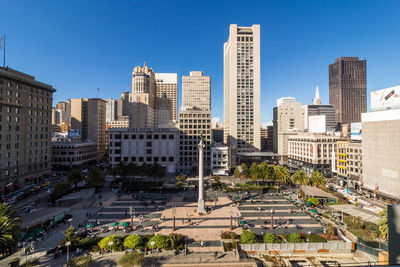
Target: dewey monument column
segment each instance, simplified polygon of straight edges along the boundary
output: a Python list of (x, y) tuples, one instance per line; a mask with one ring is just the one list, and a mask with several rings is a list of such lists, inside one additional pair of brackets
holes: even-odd
[(202, 134), (201, 130), (200, 133), (200, 141), (198, 145), (199, 149), (199, 191), (198, 204), (197, 213), (200, 214), (205, 213), (204, 200), (204, 169), (203, 156), (203, 152), (205, 145), (203, 141)]

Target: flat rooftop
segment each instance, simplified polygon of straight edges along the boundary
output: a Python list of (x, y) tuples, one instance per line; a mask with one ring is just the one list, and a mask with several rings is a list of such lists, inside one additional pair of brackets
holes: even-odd
[(374, 213), (370, 211), (357, 207), (353, 205), (332, 205), (329, 207), (336, 211), (349, 215), (356, 217), (360, 217), (363, 221), (367, 221), (372, 223), (377, 224), (380, 219), (380, 217)]

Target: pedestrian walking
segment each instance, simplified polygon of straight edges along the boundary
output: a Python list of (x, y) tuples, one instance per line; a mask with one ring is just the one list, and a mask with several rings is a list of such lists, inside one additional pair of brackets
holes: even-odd
[(214, 252), (214, 261), (216, 261), (217, 257), (217, 252)]
[(202, 239), (200, 243), (201, 247), (203, 247), (204, 243)]

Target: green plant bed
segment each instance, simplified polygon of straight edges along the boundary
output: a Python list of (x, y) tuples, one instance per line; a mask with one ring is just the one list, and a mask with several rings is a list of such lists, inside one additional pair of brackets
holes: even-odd
[(234, 250), (235, 246), (235, 244), (231, 242), (227, 243), (223, 243), (224, 252), (225, 251), (230, 251)]
[(123, 267), (139, 266), (143, 266), (144, 262), (144, 255), (137, 252), (130, 252), (132, 253), (127, 253), (122, 256), (119, 260), (118, 263)]
[(232, 232), (226, 231), (228, 232), (223, 232), (221, 235), (221, 239), (239, 239), (240, 237), (241, 236), (235, 233), (236, 232)]
[(304, 241), (303, 237), (300, 234), (296, 233), (291, 233), (293, 234), (288, 234), (284, 235), (284, 237), (288, 243), (303, 243)]
[(80, 256), (73, 259), (71, 261), (67, 266), (70, 267), (89, 267), (91, 264), (92, 260), (91, 255), (82, 255), (84, 256)]
[(100, 242), (102, 238), (100, 237), (85, 237), (87, 238), (83, 238), (78, 241), (76, 247), (85, 250), (90, 250)]
[(268, 233), (263, 235), (263, 243), (281, 243), (281, 241), (279, 237), (272, 233)]
[(317, 234), (310, 234), (306, 236), (307, 242), (316, 243), (323, 243), (327, 242), (327, 239)]

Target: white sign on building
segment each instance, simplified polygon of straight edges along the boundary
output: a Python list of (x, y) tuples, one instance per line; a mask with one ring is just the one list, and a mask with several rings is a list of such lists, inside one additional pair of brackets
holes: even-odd
[(325, 133), (326, 131), (326, 116), (324, 115), (317, 115), (315, 116), (309, 116), (308, 120), (309, 130), (310, 133)]
[(400, 86), (396, 86), (394, 87), (388, 88), (371, 92), (371, 109), (372, 111), (381, 110), (392, 108), (400, 108)]
[(362, 123), (360, 122), (356, 122), (358, 123), (351, 123), (351, 140), (362, 140)]

